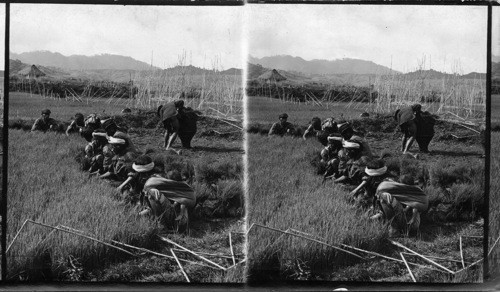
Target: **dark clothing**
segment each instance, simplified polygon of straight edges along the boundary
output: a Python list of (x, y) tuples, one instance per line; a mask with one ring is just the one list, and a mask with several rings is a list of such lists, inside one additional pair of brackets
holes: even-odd
[(40, 131), (45, 132), (51, 129), (51, 125), (52, 127), (56, 127), (57, 126), (57, 122), (53, 119), (51, 118), (47, 118), (49, 119), (45, 120), (42, 118), (38, 118), (33, 125), (31, 131)]
[(84, 121), (82, 120), (73, 120), (68, 127), (70, 132), (80, 132), (80, 129), (84, 128)]
[(416, 135), (415, 138), (419, 146), (420, 151), (427, 152), (428, 150), (428, 146), (434, 135), (434, 126), (436, 122), (434, 118), (430, 113), (426, 111), (427, 112), (417, 113), (415, 120), (417, 127)]
[[(198, 117), (196, 113), (190, 108), (186, 108), (182, 107), (177, 110), (174, 103), (168, 103), (161, 108), (159, 112), (160, 118), (165, 128), (170, 135), (176, 131), (178, 135), (184, 148), (191, 148), (191, 142), (197, 130), (197, 123)], [(174, 129), (173, 123), (176, 118), (179, 126), (178, 129)]]
[(395, 114), (395, 118), (399, 125), (401, 130), (405, 136), (405, 137), (409, 138), (410, 137), (416, 137), (417, 129), (417, 125), (415, 121), (415, 115), (414, 111), (412, 107), (407, 107), (400, 110), (397, 110)]
[(283, 125), (281, 122), (277, 122), (275, 123), (274, 123), (269, 131), (269, 135), (275, 135), (284, 136), (285, 134), (292, 135), (294, 134), (294, 128), (292, 124), (288, 122), (283, 123)]

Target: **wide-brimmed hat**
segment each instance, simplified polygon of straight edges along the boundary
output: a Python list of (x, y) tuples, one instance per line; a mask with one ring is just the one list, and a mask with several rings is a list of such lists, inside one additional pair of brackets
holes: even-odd
[(288, 117), (289, 116), (285, 113), (284, 113), (280, 115), (279, 116), (280, 120), (282, 118), (287, 119)]
[(41, 114), (43, 114), (50, 115), (51, 113), (52, 112), (48, 109), (43, 109), (45, 110), (42, 110)]

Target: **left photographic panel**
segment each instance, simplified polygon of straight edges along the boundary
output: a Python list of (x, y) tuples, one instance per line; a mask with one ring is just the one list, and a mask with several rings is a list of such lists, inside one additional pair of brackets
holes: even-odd
[(243, 6), (195, 6), (41, 5), (12, 4), (10, 8), (9, 110), (8, 227), (6, 255), (8, 263), (7, 280), (27, 282), (54, 281), (141, 282), (243, 282), (244, 262), (243, 136), (242, 47), (242, 26)]
[[(0, 71), (0, 137), (0, 153), (2, 153), (0, 160), (0, 188), (4, 188), (3, 187), (3, 151), (4, 139), (3, 135), (4, 113), (4, 89), (5, 47), (5, 34), (6, 12), (6, 4), (0, 4)], [(0, 196), (0, 238), (4, 238), (5, 224), (4, 220), (5, 212), (5, 208), (4, 193), (2, 189)], [(4, 245), (0, 243), (0, 262), (3, 262), (4, 249)], [(2, 265), (0, 265), (0, 280), (3, 280), (2, 275), (6, 272), (2, 270)]]

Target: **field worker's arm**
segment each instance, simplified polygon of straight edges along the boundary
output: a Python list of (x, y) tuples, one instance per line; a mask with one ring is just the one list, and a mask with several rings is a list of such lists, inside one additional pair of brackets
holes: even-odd
[(117, 190), (120, 192), (121, 192), (123, 188), (133, 180), (133, 178), (134, 177), (130, 176), (119, 186), (118, 186)]
[(355, 196), (361, 189), (361, 188), (365, 186), (367, 182), (366, 181), (362, 181), (350, 194), (351, 196)]
[(66, 131), (66, 135), (69, 136), (69, 132), (72, 128), (75, 123), (75, 121), (72, 121), (68, 127)]
[(171, 121), (172, 130), (173, 134), (169, 137), (167, 147), (166, 145), (166, 150), (168, 150), (177, 137), (179, 128), (179, 122), (177, 118), (176, 117), (172, 117), (172, 123)]
[(312, 127), (312, 125), (308, 125), (310, 126), (304, 131), (303, 138), (303, 140), (307, 140), (306, 139), (307, 134), (309, 134), (310, 130)]
[(35, 120), (35, 121), (31, 129), (31, 131), (35, 131), (39, 130), (39, 124), (38, 126), (39, 122), (39, 119)]

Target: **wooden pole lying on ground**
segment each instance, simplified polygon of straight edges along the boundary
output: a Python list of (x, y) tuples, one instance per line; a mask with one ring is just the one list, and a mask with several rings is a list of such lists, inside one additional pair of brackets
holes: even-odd
[(56, 227), (28, 219), (24, 222), (26, 223), (28, 222), (33, 224), (38, 225), (55, 230), (56, 230), (68, 233), (82, 237), (102, 244), (115, 249), (119, 250), (132, 256), (136, 256), (134, 254), (121, 248), (114, 246), (113, 245), (95, 238), (82, 234), (69, 230), (60, 227)]
[(406, 267), (409, 272), (410, 275), (414, 283), (415, 281), (416, 283), (416, 280), (406, 260), (404, 257), (402, 252), (400, 252), (400, 255), (405, 264)]
[(190, 282), (190, 280), (183, 267), (179, 261), (179, 260), (176, 255), (172, 249), (171, 247), (170, 250), (171, 253), (175, 259), (182, 273), (186, 279), (189, 284)]
[(494, 243), (488, 252), (488, 256), (491, 254), (494, 248), (499, 241), (500, 240), (500, 236), (499, 236)]
[(233, 264), (234, 265), (236, 265), (236, 263), (234, 255), (233, 247), (232, 243), (231, 232), (229, 232), (229, 240), (230, 248)]
[(160, 236), (159, 237), (160, 239), (171, 244), (192, 254), (209, 263), (223, 270), (225, 270), (227, 269), (214, 262), (184, 247), (164, 237)]
[[(229, 255), (215, 254), (204, 252), (196, 251), (197, 254), (205, 255), (210, 256), (222, 258), (230, 259), (233, 257)], [(185, 252), (187, 252), (181, 249), (173, 248), (174, 251)], [(235, 258), (241, 256), (241, 254), (234, 254)]]
[(390, 241), (391, 243), (408, 251), (420, 257), (438, 267), (448, 272), (449, 273), (454, 274), (456, 273), (447, 268), (439, 264), (424, 256), (414, 251), (399, 243), (394, 241)]
[(465, 268), (464, 258), (463, 254), (462, 241), (462, 236), (460, 236), (459, 239), (460, 252), (462, 267)]
[(352, 255), (361, 259), (365, 259), (359, 255), (352, 252), (330, 244), (314, 239), (301, 235), (292, 233), (278, 229), (269, 227), (255, 223), (252, 224), (252, 225), (282, 233), (290, 235), (301, 238), (318, 243), (335, 249)]
[[(461, 263), (461, 260), (451, 259), (447, 258), (443, 258), (435, 256), (427, 255), (423, 255), (428, 258), (440, 260), (454, 262)], [(403, 252), (404, 255), (408, 255), (415, 256), (414, 254), (410, 253)], [(469, 262), (464, 262), (467, 263)]]
[(28, 221), (30, 219), (25, 220), (24, 222), (16, 234), (8, 247), (7, 246), (6, 253), (7, 253), (17, 238), (24, 227)]

